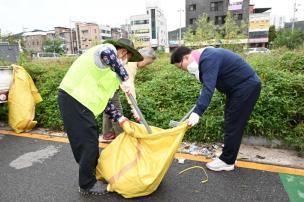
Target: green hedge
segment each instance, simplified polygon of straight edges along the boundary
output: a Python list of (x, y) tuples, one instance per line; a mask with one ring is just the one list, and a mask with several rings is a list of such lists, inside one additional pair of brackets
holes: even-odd
[[(255, 68), (262, 80), (263, 84), (261, 95), (246, 129), (246, 134), (266, 137), (270, 139), (276, 138), (282, 140), (288, 145), (304, 152), (304, 77), (303, 70), (304, 58), (303, 51), (293, 52), (282, 50), (274, 51), (270, 54), (257, 54), (243, 57)], [(149, 124), (163, 128), (169, 128), (168, 124), (171, 119), (179, 120), (195, 103), (201, 89), (201, 85), (191, 76), (169, 64), (169, 54), (159, 54), (159, 59), (152, 65), (146, 69), (140, 71), (136, 78), (136, 88), (139, 105)], [(23, 65), (33, 77), (44, 101), (37, 106), (36, 117), (40, 126), (47, 127), (54, 129), (62, 129), (62, 122), (59, 115), (57, 101), (57, 88), (65, 73), (74, 60), (70, 59), (64, 59), (56, 61), (41, 61), (25, 63)], [(223, 139), (223, 118), (225, 98), (222, 94), (216, 92), (208, 109), (202, 117), (200, 123), (189, 131), (185, 137), (191, 141), (219, 141)], [(130, 109), (125, 99), (122, 94), (122, 102), (126, 116), (131, 117)], [(1, 119), (5, 119), (6, 109), (1, 107), (0, 115)], [(98, 118), (98, 122), (101, 126), (101, 118)]]

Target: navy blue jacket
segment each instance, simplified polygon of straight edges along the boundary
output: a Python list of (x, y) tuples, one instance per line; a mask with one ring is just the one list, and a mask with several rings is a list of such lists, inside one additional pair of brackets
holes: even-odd
[(250, 65), (246, 62), (237, 54), (225, 49), (219, 48), (206, 48), (203, 52), (200, 57), (199, 66), (199, 76), (200, 80), (204, 85), (199, 98), (198, 98), (194, 112), (201, 116), (204, 112), (210, 103), (214, 92), (215, 88), (219, 91), (225, 94), (228, 94), (233, 92), (236, 86), (237, 86), (255, 74), (255, 72)]

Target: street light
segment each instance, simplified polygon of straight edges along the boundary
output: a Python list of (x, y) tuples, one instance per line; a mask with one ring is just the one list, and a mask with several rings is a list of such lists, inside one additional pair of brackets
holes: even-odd
[[(69, 20), (70, 28), (70, 36), (71, 52), (73, 54), (79, 52), (80, 47), (78, 47), (77, 32), (76, 23), (79, 23), (79, 21), (75, 21), (70, 18)], [(73, 31), (72, 24), (73, 22), (75, 26), (76, 40), (75, 38), (76, 46), (76, 51), (74, 48), (74, 42)], [(80, 42), (79, 43), (80, 45)]]
[(181, 22), (182, 12), (184, 12), (184, 10), (183, 9), (179, 9), (178, 11), (180, 14), (180, 21), (179, 34), (179, 47), (181, 44)]

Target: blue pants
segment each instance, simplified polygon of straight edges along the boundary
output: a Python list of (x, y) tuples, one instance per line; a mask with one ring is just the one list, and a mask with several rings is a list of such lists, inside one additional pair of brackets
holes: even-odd
[(233, 164), (235, 163), (240, 146), (244, 130), (251, 113), (259, 97), (261, 89), (261, 83), (259, 77), (255, 74), (247, 80), (238, 85), (234, 90), (226, 95), (225, 111), (224, 118), (224, 146), (223, 151), (220, 157), (221, 160), (228, 164)]

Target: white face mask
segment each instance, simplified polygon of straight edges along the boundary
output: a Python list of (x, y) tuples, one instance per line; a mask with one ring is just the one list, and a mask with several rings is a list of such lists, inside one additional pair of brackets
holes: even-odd
[(197, 63), (193, 60), (187, 67), (187, 69), (189, 73), (194, 75), (198, 81), (200, 81), (199, 76), (199, 72), (198, 63)]
[(125, 60), (119, 59), (122, 65), (126, 65), (128, 63), (128, 59), (127, 56)]

